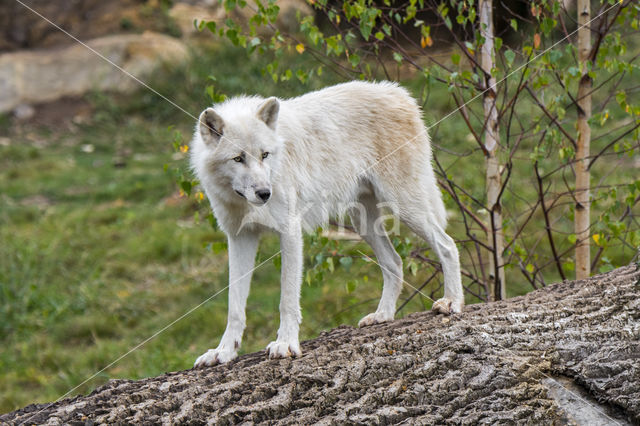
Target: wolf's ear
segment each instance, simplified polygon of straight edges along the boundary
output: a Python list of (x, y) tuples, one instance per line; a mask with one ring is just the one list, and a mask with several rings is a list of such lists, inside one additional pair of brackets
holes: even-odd
[(258, 109), (257, 116), (263, 121), (271, 128), (275, 130), (277, 120), (279, 111), (279, 103), (278, 99), (274, 97), (270, 97), (261, 104)]
[(224, 123), (223, 119), (211, 108), (208, 108), (202, 112), (199, 118), (198, 127), (203, 140), (206, 144), (217, 143), (222, 135), (223, 131)]

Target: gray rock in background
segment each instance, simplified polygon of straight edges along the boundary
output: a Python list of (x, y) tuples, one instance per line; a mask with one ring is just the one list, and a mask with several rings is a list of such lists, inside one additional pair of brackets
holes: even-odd
[[(14, 110), (14, 115), (25, 118), (21, 111), (15, 111), (16, 107), (53, 101), (70, 96), (80, 96), (92, 90), (127, 92), (137, 87), (138, 83), (114, 66), (58, 30), (26, 8), (4, 5), (0, 10), (14, 15), (12, 20), (0, 19), (0, 32), (11, 36), (5, 47), (10, 50), (21, 45), (38, 48), (0, 54), (0, 113)], [(179, 39), (151, 31), (140, 34), (122, 34), (91, 38), (86, 43), (118, 66), (144, 81), (162, 63), (179, 64), (188, 58), (188, 50), (185, 44)], [(115, 22), (129, 22), (136, 28), (140, 29), (142, 24), (153, 25), (153, 19), (144, 19), (141, 7), (133, 0), (121, 0), (107, 4), (94, 0), (82, 0), (77, 8), (66, 6), (56, 7), (42, 0), (38, 0), (31, 6), (81, 39), (89, 35), (111, 34), (115, 31), (122, 31)], [(193, 24), (195, 20), (212, 20), (221, 25), (228, 16), (244, 25), (254, 13), (251, 7), (239, 8), (228, 14), (220, 3), (198, 0), (178, 2), (165, 14), (185, 39), (198, 35), (214, 40), (213, 36), (206, 30), (199, 34)], [(280, 11), (276, 25), (281, 31), (294, 32), (298, 30), (297, 15), (305, 16), (313, 13), (312, 8), (303, 0), (277, 0)], [(264, 27), (260, 33), (267, 33), (271, 30)]]
[[(52, 101), (65, 96), (79, 96), (91, 90), (111, 90), (119, 92), (130, 91), (138, 86), (136, 82), (120, 70), (81, 44), (74, 44), (70, 46), (48, 50), (38, 50), (9, 53), (0, 56), (0, 112), (10, 111), (20, 104), (38, 103)], [(165, 35), (149, 32), (141, 34), (132, 34), (101, 37), (88, 41), (87, 45), (126, 71), (143, 80), (163, 63), (177, 64), (186, 61), (189, 55), (186, 45), (179, 40)]]

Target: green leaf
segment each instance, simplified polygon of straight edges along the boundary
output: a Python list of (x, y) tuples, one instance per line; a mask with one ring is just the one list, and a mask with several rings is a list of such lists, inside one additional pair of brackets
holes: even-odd
[(550, 33), (553, 29), (556, 26), (557, 22), (556, 20), (548, 17), (545, 17), (542, 21), (540, 25), (541, 30), (542, 30), (545, 36), (549, 36)]
[(415, 276), (417, 275), (418, 267), (417, 263), (412, 261), (408, 264), (410, 272), (413, 276)]
[(349, 61), (351, 64), (351, 66), (355, 68), (360, 62), (360, 56), (354, 53), (349, 56)]
[(499, 37), (495, 37), (494, 40), (494, 49), (495, 51), (499, 51), (501, 49), (503, 42), (503, 40)]
[(360, 18), (359, 27), (362, 35), (365, 41), (368, 41), (372, 31), (376, 24), (377, 17), (381, 11), (375, 8), (367, 8), (361, 13)]
[(284, 73), (280, 76), (280, 80), (283, 81), (288, 81), (292, 78), (293, 74), (291, 70), (292, 69), (286, 69)]
[(214, 88), (213, 85), (208, 85), (205, 89), (205, 91), (208, 96), (211, 100), (214, 100), (215, 98)]
[(567, 69), (568, 74), (572, 76), (572, 77), (576, 77), (580, 76), (580, 71), (578, 67), (572, 66)]
[(511, 19), (510, 24), (512, 28), (516, 31), (518, 31), (518, 25), (516, 20), (515, 19)]
[(220, 241), (216, 242), (213, 242), (211, 245), (213, 253), (218, 254), (223, 252), (227, 250), (228, 249), (227, 242), (228, 241)]
[(508, 67), (511, 67), (515, 58), (515, 52), (511, 50), (507, 50), (504, 52), (504, 56)]
[(460, 61), (460, 55), (456, 53), (453, 53), (451, 56), (452, 63), (456, 65), (459, 65)]
[(360, 29), (360, 31), (365, 41), (368, 41), (372, 30), (373, 26), (368, 23), (364, 22), (361, 22)]
[(192, 186), (192, 182), (189, 180), (184, 180), (180, 182), (180, 186), (183, 191), (188, 195), (192, 194), (191, 193)]
[(563, 53), (559, 50), (551, 50), (549, 53), (549, 61), (553, 64), (554, 64), (560, 61), (563, 55)]
[(444, 22), (447, 28), (450, 30), (452, 29), (452, 23), (449, 17), (447, 15), (444, 19)]
[(468, 51), (473, 52), (475, 51), (475, 46), (471, 43), (467, 41), (465, 41), (464, 44)]
[(341, 257), (339, 261), (342, 266), (343, 266), (348, 272), (353, 263), (353, 259), (351, 257), (345, 256), (346, 257)]
[(415, 5), (410, 5), (406, 7), (405, 12), (406, 10), (406, 15), (404, 19), (404, 23), (406, 23), (412, 19), (416, 16), (417, 8)]
[[(301, 69), (298, 69), (296, 72), (296, 76), (301, 83), (306, 84), (309, 78), (309, 73), (308, 73)], [(320, 75), (321, 71), (317, 74)]]
[(266, 9), (266, 13), (267, 17), (271, 23), (275, 22), (279, 13), (280, 8), (277, 5), (273, 4)]
[(329, 271), (333, 273), (335, 269), (334, 260), (333, 262), (333, 257), (327, 257), (325, 261), (327, 269), (329, 269)]

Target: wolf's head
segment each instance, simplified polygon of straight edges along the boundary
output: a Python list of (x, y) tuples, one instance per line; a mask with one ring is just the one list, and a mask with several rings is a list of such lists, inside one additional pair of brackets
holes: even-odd
[(219, 112), (209, 107), (199, 116), (198, 131), (210, 155), (206, 171), (211, 174), (218, 186), (222, 185), (224, 190), (231, 192), (233, 197), (242, 197), (251, 204), (264, 205), (272, 195), (272, 178), (278, 163), (278, 156), (281, 144), (276, 135), (276, 125), (280, 104), (274, 96), (265, 100), (257, 107), (244, 103), (223, 105)]

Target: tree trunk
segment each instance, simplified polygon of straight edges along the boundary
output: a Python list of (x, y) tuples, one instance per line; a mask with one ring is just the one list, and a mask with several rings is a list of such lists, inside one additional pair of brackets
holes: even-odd
[(483, 70), (486, 90), (483, 95), (484, 107), (484, 143), (486, 151), (486, 178), (487, 204), (489, 215), (489, 225), (488, 245), (491, 249), (489, 256), (489, 265), (490, 277), (492, 282), (490, 300), (502, 300), (506, 298), (506, 288), (504, 270), (504, 262), (502, 257), (504, 249), (504, 239), (502, 225), (501, 203), (499, 198), (501, 190), (501, 180), (500, 165), (497, 156), (499, 145), (499, 138), (498, 115), (496, 105), (496, 81), (491, 72), (495, 65), (493, 13), (492, 0), (485, 0), (479, 2), (480, 16), (480, 31), (485, 40), (481, 50), (481, 66)]
[(217, 424), (269, 422), (275, 424), (347, 423), (490, 424), (555, 424), (576, 422), (580, 424), (626, 424), (640, 420), (640, 266), (633, 265), (582, 281), (563, 282), (508, 301), (468, 306), (462, 314), (450, 317), (428, 312), (413, 314), (401, 320), (364, 328), (340, 327), (302, 344), (303, 356), (297, 359), (267, 360), (264, 351), (243, 356), (228, 365), (176, 372), (137, 381), (113, 380), (84, 397), (75, 397), (51, 404), (34, 405), (0, 416), (0, 423), (55, 424), (81, 423), (136, 424), (140, 423)]
[(575, 173), (576, 173), (575, 210), (575, 221), (574, 225), (576, 238), (575, 268), (576, 272), (576, 279), (586, 279), (590, 274), (590, 200), (590, 176), (589, 165), (590, 143), (590, 127), (588, 121), (591, 115), (591, 93), (592, 81), (588, 74), (589, 57), (591, 49), (591, 32), (589, 23), (590, 19), (590, 0), (578, 0), (578, 50), (581, 74), (581, 78), (579, 83), (577, 104), (578, 114), (577, 128), (578, 132)]

